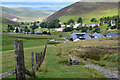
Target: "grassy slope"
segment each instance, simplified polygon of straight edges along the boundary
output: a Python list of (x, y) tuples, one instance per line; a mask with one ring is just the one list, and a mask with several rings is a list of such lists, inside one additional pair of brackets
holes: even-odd
[(16, 17), (22, 19), (20, 20), (29, 21), (34, 21), (38, 19), (39, 18), (45, 18), (53, 13), (54, 13), (54, 11), (50, 11), (40, 10), (36, 10), (28, 9), (18, 8), (14, 9), (0, 6), (0, 8), (2, 8), (3, 13), (4, 11), (3, 16), (5, 18), (12, 19)]
[(3, 45), (2, 50), (2, 51), (11, 50), (15, 49), (14, 48), (14, 44), (13, 46), (14, 42), (14, 40), (18, 38), (23, 40), (24, 44), (24, 46), (25, 48), (38, 46), (42, 46), (46, 44), (49, 40), (55, 38), (56, 36), (42, 35), (30, 35), (16, 34), (3, 34), (2, 37), (3, 35), (2, 43), (2, 47)]
[(2, 11), (7, 13), (12, 14), (18, 16), (27, 17), (40, 18), (45, 17), (53, 13), (53, 11), (49, 11), (39, 10), (25, 9), (20, 8), (14, 9), (10, 8), (2, 7)]
[[(98, 54), (102, 54), (103, 58), (102, 56), (101, 59), (98, 61), (97, 61), (93, 59), (97, 57), (93, 57), (92, 59), (88, 59), (87, 57), (87, 61), (92, 62), (90, 63), (101, 65), (99, 66), (103, 65), (105, 68), (109, 68), (113, 70), (118, 70), (118, 49), (111, 49), (107, 50), (103, 48), (102, 53), (100, 48), (97, 48), (95, 51), (94, 48), (89, 49), (85, 48), (80, 48), (83, 47), (90, 47), (88, 46), (97, 47), (106, 47), (110, 48), (119, 46), (118, 45), (118, 42), (119, 38), (117, 37), (112, 37), (114, 38), (97, 39), (91, 40), (93, 39), (89, 40), (84, 40), (86, 41), (82, 40), (84, 41), (72, 42), (58, 45), (59, 49), (60, 49), (58, 54), (61, 53), (61, 56), (67, 56), (69, 55), (75, 57), (79, 59), (82, 54), (87, 53), (87, 54), (91, 52), (93, 50), (94, 50), (92, 54), (88, 56), (96, 55), (98, 53)], [(98, 52), (94, 52), (97, 50)]]
[[(83, 18), (83, 23), (86, 24), (93, 24), (93, 23), (89, 21), (93, 18), (96, 18), (98, 20), (103, 17), (111, 16), (109, 17), (111, 17), (115, 15), (118, 15), (118, 9), (110, 9), (112, 10), (99, 11), (100, 10), (92, 12), (88, 14), (77, 15), (73, 16), (75, 15), (71, 16), (73, 15), (69, 16), (63, 16), (59, 18), (62, 23), (67, 22), (69, 21), (67, 20), (74, 19), (76, 22), (80, 16), (81, 17)], [(98, 22), (99, 21), (95, 22), (98, 23)]]
[[(92, 17), (97, 16), (96, 13), (99, 15), (105, 16), (104, 15), (104, 13), (100, 14), (102, 10), (103, 12), (107, 10), (117, 9), (118, 8), (118, 4), (117, 3), (103, 2), (77, 2), (75, 3), (70, 5), (66, 7), (65, 7), (62, 9), (56, 12), (52, 15), (47, 18), (46, 21), (50, 21), (54, 19), (62, 17), (61, 19), (64, 21), (68, 18), (70, 17), (63, 17), (65, 16), (79, 16), (86, 15), (84, 16), (88, 15), (87, 16), (90, 14), (93, 14), (91, 15)], [(73, 18), (75, 19), (77, 17)]]
[[(97, 71), (93, 69), (91, 69), (84, 67), (84, 64), (82, 64), (79, 66), (74, 66), (64, 67), (64, 65), (68, 64), (68, 60), (69, 58), (64, 55), (60, 56), (55, 55), (58, 53), (59, 53), (60, 48), (59, 47), (60, 45), (56, 46), (52, 45), (48, 45), (46, 56), (45, 60), (39, 71), (36, 71), (36, 78), (34, 79), (45, 78), (103, 78), (104, 76), (100, 73)], [(25, 47), (27, 48), (24, 48), (25, 58), (25, 65), (28, 70), (31, 70), (31, 52), (39, 52), (43, 51), (44, 46), (46, 42), (44, 39), (44, 44), (41, 39), (37, 39), (31, 40), (33, 39), (26, 40), (26, 38), (22, 38), (22, 39), (24, 43), (24, 47)], [(8, 50), (8, 47), (3, 46), (5, 49), (6, 47), (5, 51), (2, 52), (2, 60), (3, 72), (5, 72), (15, 68), (14, 59), (14, 50)], [(3, 44), (6, 43), (6, 46), (10, 46), (9, 45), (13, 46), (13, 39), (14, 41), (15, 37), (8, 37), (8, 35), (4, 35), (3, 38)], [(12, 78), (16, 76), (14, 75), (10, 76), (6, 78)], [(35, 44), (37, 46), (34, 46)], [(30, 46), (32, 47), (27, 47), (29, 46)], [(9, 61), (8, 59), (9, 56)], [(32, 45), (33, 43), (34, 45)], [(62, 45), (64, 44), (60, 44)], [(10, 39), (12, 40), (9, 40)]]
[(8, 24), (11, 24), (15, 26), (20, 24), (18, 22), (14, 22), (5, 18), (0, 17), (0, 24), (2, 28), (1, 31), (6, 31), (8, 29), (6, 29)]
[[(109, 47), (118, 46), (117, 37), (115, 38), (111, 38), (99, 39), (89, 40), (74, 42), (58, 44), (59, 45), (48, 45), (46, 57), (44, 62), (39, 71), (36, 71), (36, 78), (34, 79), (45, 78), (103, 78), (104, 76), (97, 71), (93, 69), (86, 68), (82, 62), (81, 61), (80, 66), (73, 66), (65, 67), (64, 65), (68, 64), (69, 57), (72, 56), (76, 58), (80, 61), (83, 59), (79, 58), (79, 54), (80, 54), (85, 51), (84, 50), (83, 48), (81, 53), (81, 51), (80, 47), (84, 47), (91, 46), (95, 47), (96, 46), (100, 46)], [(31, 56), (31, 52), (39, 52), (43, 51), (44, 47), (44, 46), (47, 42), (48, 41), (39, 37), (44, 37), (44, 36), (26, 35), (21, 35), (19, 37), (23, 36), (19, 39), (22, 39), (24, 43), (25, 59), (25, 65), (27, 69), (31, 70), (31, 60), (30, 62)], [(9, 49), (10, 46), (12, 46), (12, 49), (14, 49), (13, 46), (13, 40), (16, 39), (16, 34), (12, 35), (5, 35), (4, 33), (3, 39), (3, 46), (4, 50), (2, 55), (3, 71), (4, 72), (8, 71), (12, 69), (14, 69), (14, 50), (10, 50)], [(116, 58), (117, 60), (117, 54), (118, 54), (116, 50), (111, 55), (107, 55), (108, 57), (109, 58), (103, 61), (102, 58), (100, 61), (96, 61), (88, 59), (87, 60), (94, 64), (104, 65), (102, 64), (104, 64), (106, 68), (111, 67), (111, 68), (115, 68), (117, 67), (117, 63)], [(6, 78), (11, 78), (16, 76), (14, 75), (10, 76)], [(31, 38), (27, 39), (25, 39), (29, 37)], [(5, 43), (6, 46), (4, 46)], [(9, 61), (8, 59), (9, 56)], [(33, 38), (35, 39), (32, 39)]]

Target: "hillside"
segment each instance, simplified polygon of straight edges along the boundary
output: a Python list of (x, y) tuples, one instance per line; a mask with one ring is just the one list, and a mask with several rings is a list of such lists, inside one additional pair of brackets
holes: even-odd
[[(13, 8), (1, 7), (0, 5), (0, 8), (2, 8), (2, 14), (4, 18), (10, 19), (14, 17), (17, 17), (22, 19), (29, 18), (44, 18), (52, 14), (53, 13), (55, 12), (53, 11), (37, 10), (27, 9), (19, 8)], [(1, 12), (1, 11), (0, 10), (0, 12)]]
[[(2, 25), (2, 31), (6, 31), (6, 28), (8, 24), (11, 24), (15, 26), (20, 24), (17, 22), (12, 21), (5, 18), (0, 17), (0, 25)], [(0, 29), (0, 31), (1, 31), (1, 30)]]
[[(62, 21), (60, 22), (65, 22), (69, 20), (71, 18), (75, 19), (74, 20), (78, 19), (78, 17), (82, 16), (86, 18), (87, 15), (87, 18), (92, 17), (92, 18), (96, 16), (98, 17), (101, 16), (105, 16), (103, 15), (108, 16), (110, 15), (110, 17), (112, 13), (112, 15), (116, 15), (118, 14), (117, 9), (118, 11), (117, 7), (118, 7), (117, 3), (113, 2), (77, 2), (64, 8), (55, 13), (47, 18), (46, 21), (48, 21), (48, 22), (54, 19), (58, 18)], [(113, 10), (115, 11), (112, 11)]]
[[(35, 80), (41, 78), (91, 78), (89, 79), (96, 78), (108, 78), (104, 76), (106, 75), (102, 73), (97, 69), (92, 69), (86, 66), (89, 64), (82, 62), (84, 61), (88, 62), (91, 64), (93, 64), (106, 69), (103, 71), (107, 73), (108, 76), (109, 68), (111, 73), (117, 70), (118, 70), (118, 42), (119, 38), (117, 37), (112, 37), (110, 38), (96, 39), (84, 40), (76, 42), (72, 42), (57, 44), (48, 44), (46, 56), (43, 63), (38, 71), (36, 71), (36, 75)], [(15, 63), (14, 56), (14, 41), (17, 37), (18, 38), (21, 40), (23, 40), (24, 46), (25, 67), (27, 69), (31, 71), (31, 65), (30, 58), (31, 60), (31, 55), (30, 53), (34, 51), (35, 52), (40, 52), (44, 50), (44, 45), (46, 45), (49, 39), (50, 40), (53, 36), (53, 38), (56, 36), (52, 35), (35, 35), (17, 34), (8, 34), (4, 33), (2, 39), (2, 54), (3, 52), (2, 58), (3, 68), (2, 72), (6, 72), (10, 70), (14, 69), (15, 66), (14, 61)], [(80, 61), (80, 65), (69, 65), (69, 59), (71, 56), (79, 61)], [(13, 75), (5, 78), (14, 78), (17, 76)], [(44, 38), (47, 37), (46, 39)], [(35, 62), (34, 63), (35, 65)]]

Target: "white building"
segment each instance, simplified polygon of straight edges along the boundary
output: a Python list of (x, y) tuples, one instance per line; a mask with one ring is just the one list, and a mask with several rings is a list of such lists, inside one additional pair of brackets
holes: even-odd
[(18, 19), (17, 18), (13, 18), (12, 21), (17, 22), (18, 22)]
[(57, 28), (53, 31), (63, 31), (63, 28)]
[(73, 28), (76, 28), (81, 24), (76, 22), (75, 23), (73, 26)]
[(111, 26), (115, 26), (115, 21), (111, 20)]
[(70, 25), (67, 25), (67, 27), (70, 27)]
[(20, 32), (20, 28), (17, 26), (16, 26), (13, 32), (16, 32), (17, 27), (19, 32)]
[(93, 27), (97, 25), (97, 26), (101, 26), (98, 24), (82, 24), (82, 26), (87, 26), (88, 27), (92, 26)]

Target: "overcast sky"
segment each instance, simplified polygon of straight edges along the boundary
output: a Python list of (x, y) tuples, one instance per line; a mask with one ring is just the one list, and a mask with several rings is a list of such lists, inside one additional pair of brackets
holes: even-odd
[(81, 0), (2, 0), (2, 2), (76, 2)]

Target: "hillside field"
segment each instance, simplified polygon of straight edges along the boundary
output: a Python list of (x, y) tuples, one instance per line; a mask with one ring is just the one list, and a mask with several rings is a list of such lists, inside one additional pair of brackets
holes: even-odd
[[(83, 58), (79, 57), (83, 54), (86, 54), (87, 48), (88, 47), (90, 46), (95, 48), (96, 49), (95, 47), (102, 47), (106, 49), (107, 48), (112, 47), (116, 47), (118, 46), (118, 42), (117, 42), (119, 38), (118, 37), (114, 37), (112, 38), (97, 39), (91, 40), (86, 40), (75, 42), (64, 43), (52, 45), (49, 44), (47, 48), (47, 51), (46, 56), (44, 62), (41, 67), (37, 72), (36, 70), (36, 75), (35, 79), (44, 78), (105, 78), (105, 76), (99, 72), (97, 70), (88, 68), (84, 66), (86, 64), (81, 61), (85, 58)], [(2, 55), (2, 62), (3, 72), (10, 71), (8, 70), (14, 69), (15, 65), (14, 54), (14, 39), (20, 38), (19, 39), (23, 40), (24, 47), (25, 65), (27, 69), (31, 70), (31, 52), (39, 52), (43, 51), (45, 44), (47, 44), (47, 41), (52, 38), (57, 38), (53, 36), (46, 36), (48, 37), (46, 40), (45, 36), (46, 37), (45, 35), (36, 36), (38, 35), (27, 35), (9, 34), (3, 34), (2, 41), (2, 49), (3, 47)], [(97, 56), (92, 56), (97, 54), (96, 53), (95, 51), (92, 55), (88, 55), (94, 58), (90, 59), (89, 57), (85, 60), (88, 61), (91, 63), (101, 65), (106, 68), (111, 68), (114, 70), (118, 70), (117, 67), (117, 63), (118, 53), (116, 49), (111, 49), (111, 51), (106, 50), (106, 52), (103, 51), (105, 49), (102, 49), (103, 53), (104, 55), (99, 58), (101, 59), (97, 61), (93, 59)], [(80, 61), (80, 65), (76, 65), (64, 67), (68, 64), (69, 57), (71, 56), (79, 60)], [(6, 77), (7, 78), (11, 78), (15, 77), (15, 75), (14, 75)], [(101, 49), (98, 48), (99, 54), (101, 54)], [(9, 61), (8, 59), (9, 57)], [(10, 39), (12, 40), (9, 40)], [(91, 52), (91, 49), (90, 50)], [(113, 52), (115, 53), (112, 53)]]
[(66, 23), (67, 22), (71, 19), (74, 19), (72, 20), (77, 21), (79, 17), (82, 17), (83, 21), (83, 24), (94, 24), (92, 23), (94, 22), (89, 21), (93, 18), (95, 18), (99, 21), (95, 22), (94, 23), (100, 23), (99, 22), (100, 18), (107, 17), (109, 16), (110, 17), (118, 15), (118, 9), (110, 9), (112, 10), (108, 10), (100, 11), (99, 10), (89, 13), (90, 14), (85, 13), (87, 14), (78, 15), (74, 15), (62, 16), (59, 18), (62, 23)]

